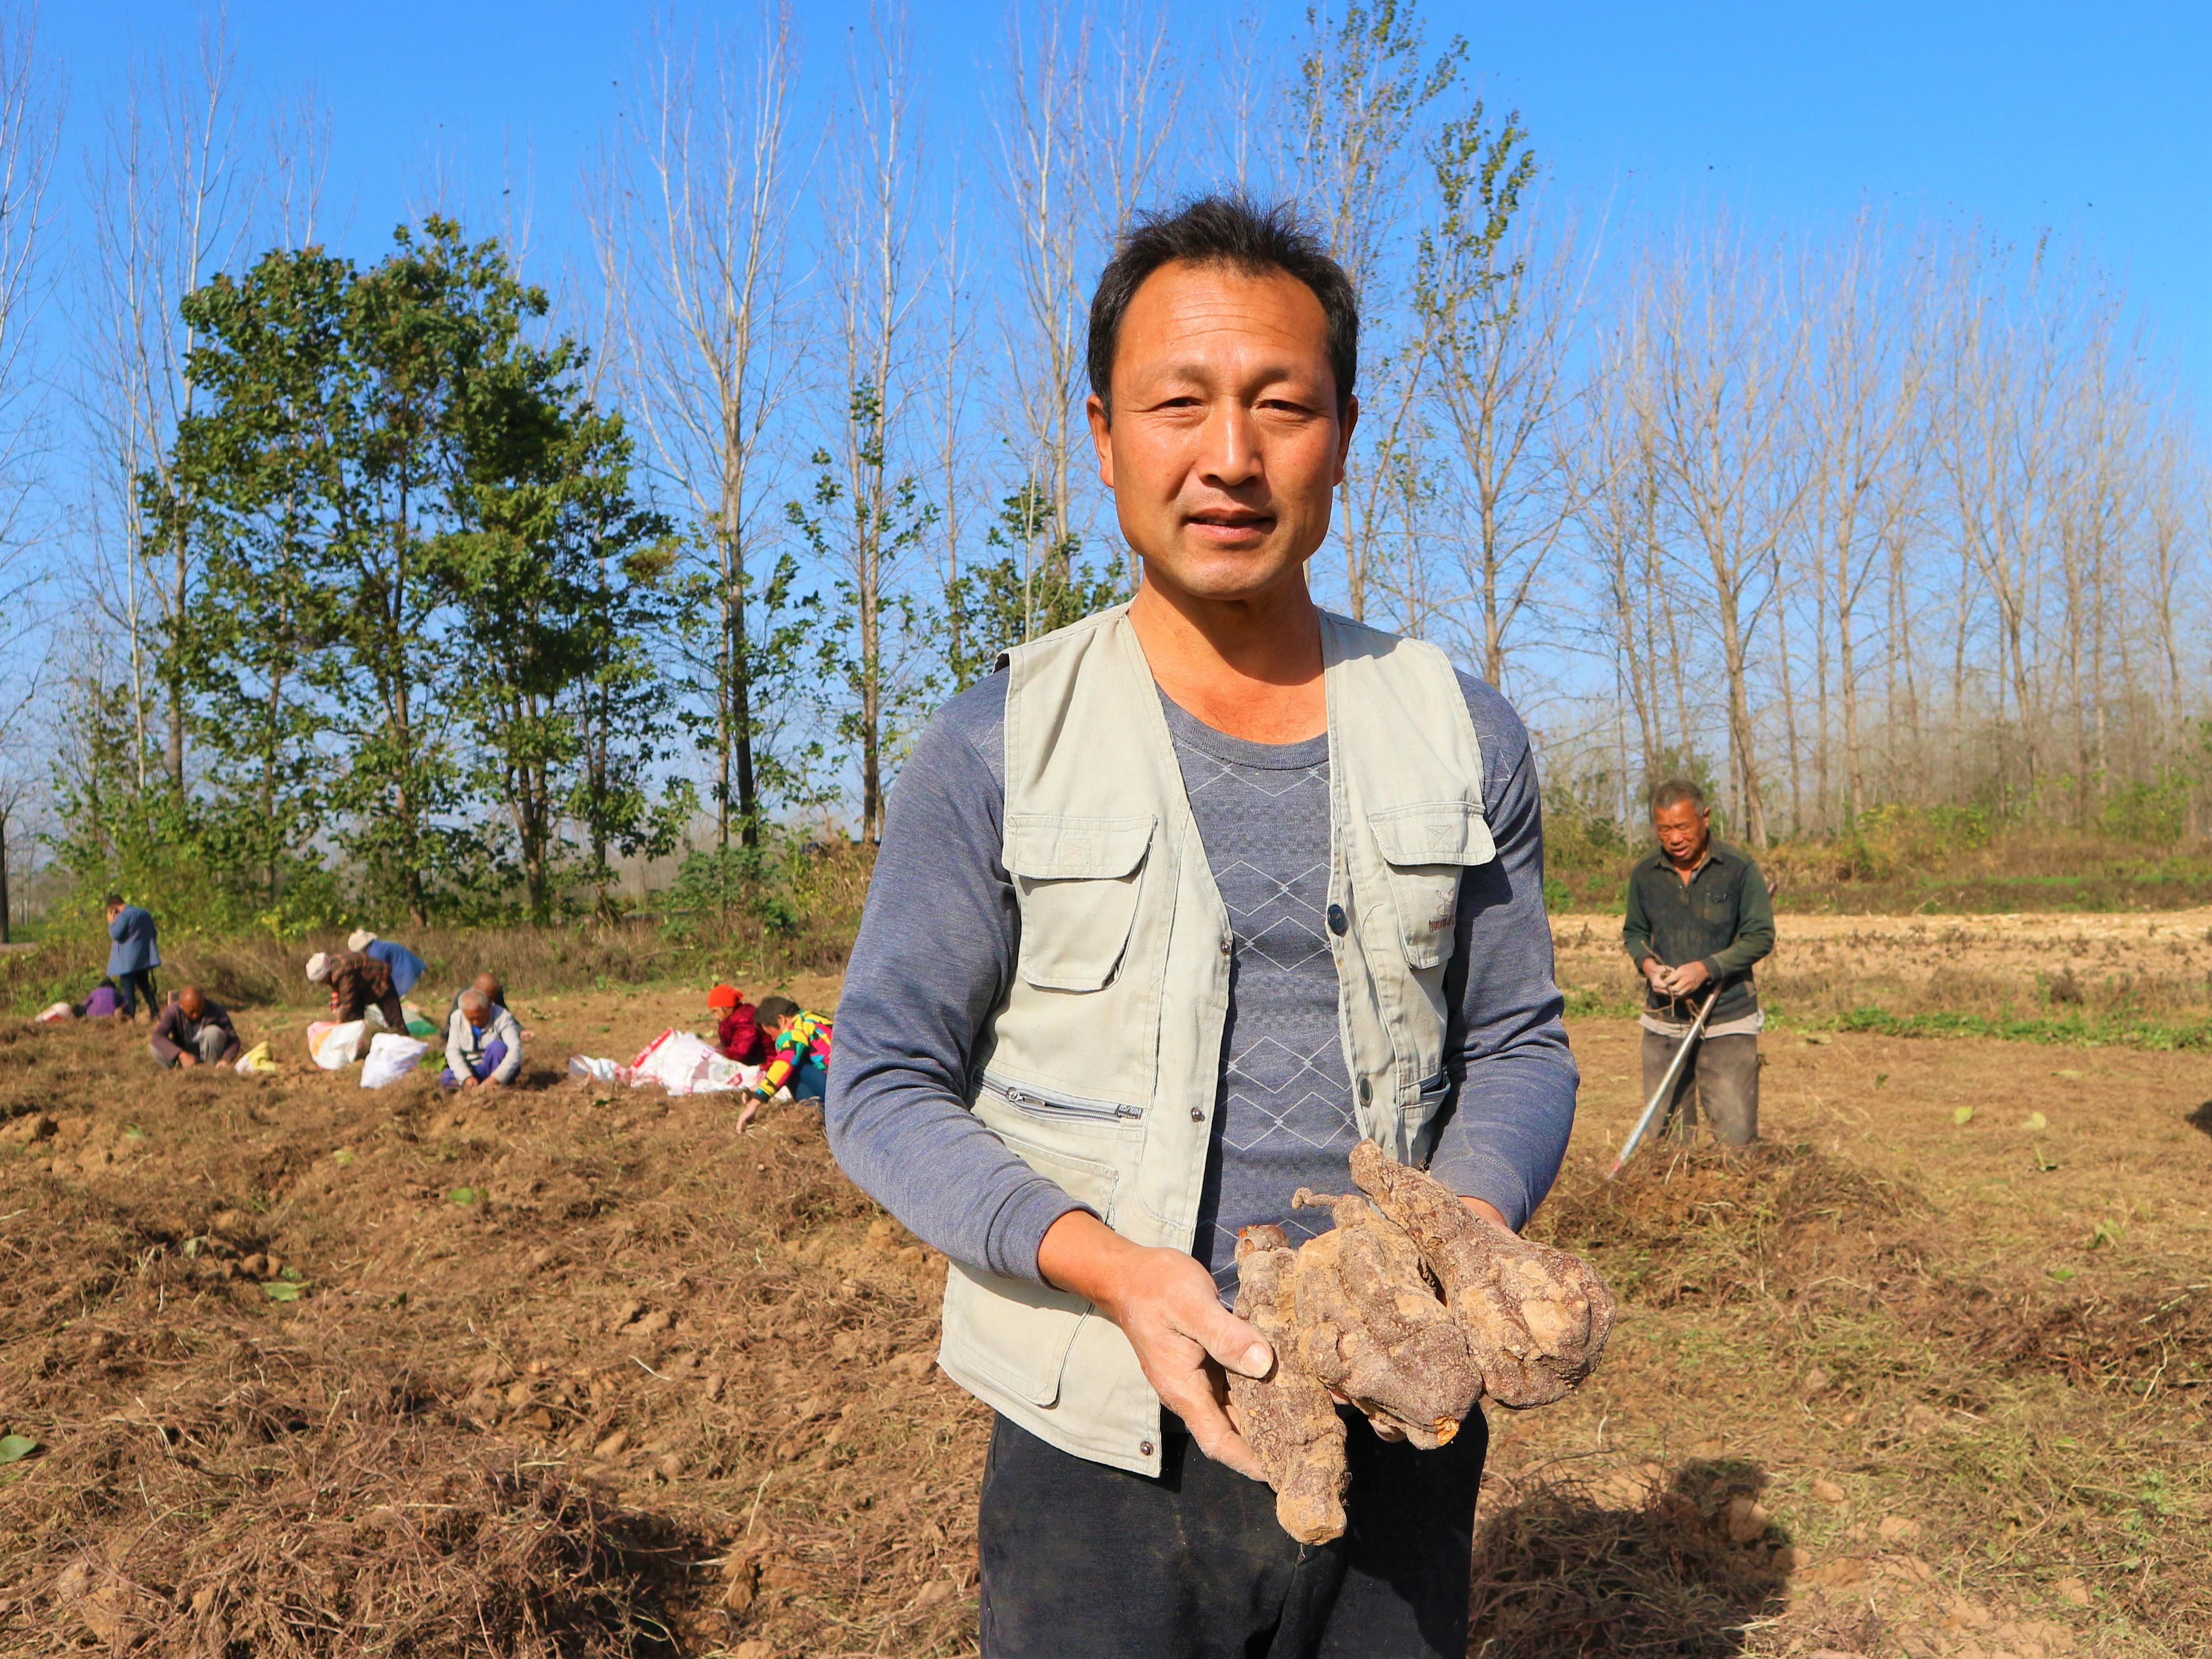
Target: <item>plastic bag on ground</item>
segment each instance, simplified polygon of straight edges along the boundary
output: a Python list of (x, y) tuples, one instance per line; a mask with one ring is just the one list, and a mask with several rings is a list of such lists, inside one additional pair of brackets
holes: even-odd
[(242, 1055), (235, 1064), (234, 1071), (243, 1075), (275, 1073), (279, 1068), (270, 1054), (268, 1043), (264, 1041), (258, 1043)]
[(571, 1055), (567, 1068), (570, 1079), (580, 1085), (592, 1081), (611, 1082), (626, 1080), (629, 1068), (623, 1066), (613, 1060), (580, 1055)]
[(41, 1023), (51, 1023), (66, 1020), (74, 1015), (74, 1006), (65, 1000), (50, 1005), (35, 1017), (36, 1021)]
[(633, 1086), (657, 1081), (672, 1095), (731, 1091), (742, 1086), (746, 1073), (757, 1079), (758, 1071), (731, 1061), (696, 1035), (672, 1028), (655, 1038), (639, 1055), (630, 1069)]
[(357, 1059), (366, 1027), (363, 1020), (340, 1024), (325, 1021), (310, 1024), (306, 1034), (310, 1052), (317, 1065), (325, 1070), (337, 1070)]
[(374, 1037), (362, 1068), (361, 1082), (363, 1088), (380, 1088), (387, 1085), (414, 1069), (431, 1047), (428, 1042), (386, 1031)]

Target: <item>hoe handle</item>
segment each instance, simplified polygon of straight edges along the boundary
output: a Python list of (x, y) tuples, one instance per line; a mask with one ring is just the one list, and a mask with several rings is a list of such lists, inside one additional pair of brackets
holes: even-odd
[(1656, 1122), (1664, 1101), (1668, 1100), (1694, 1044), (1699, 1040), (1720, 989), (1717, 985), (1698, 1011), (1695, 1021), (1677, 1049), (1669, 1066), (1608, 1173), (1607, 1180), (1616, 1177), (1644, 1141)]

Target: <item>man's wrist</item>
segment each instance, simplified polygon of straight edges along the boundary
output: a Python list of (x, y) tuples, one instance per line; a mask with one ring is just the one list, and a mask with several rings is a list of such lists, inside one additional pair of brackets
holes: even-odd
[(1114, 1231), (1090, 1211), (1079, 1208), (1068, 1210), (1050, 1224), (1038, 1244), (1037, 1259), (1038, 1275), (1047, 1285), (1085, 1299), (1116, 1322), (1127, 1267), (1133, 1255), (1144, 1249)]

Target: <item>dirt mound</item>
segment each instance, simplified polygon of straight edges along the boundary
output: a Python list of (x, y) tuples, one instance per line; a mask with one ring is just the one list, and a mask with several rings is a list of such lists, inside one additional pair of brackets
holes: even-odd
[(1530, 1235), (1595, 1259), (1616, 1296), (1654, 1308), (1694, 1301), (1710, 1305), (1776, 1297), (1800, 1301), (1839, 1293), (1863, 1296), (1923, 1272), (1916, 1224), (1927, 1206), (1911, 1187), (1807, 1146), (1762, 1141), (1739, 1152), (1705, 1143), (1689, 1148), (1662, 1142), (1610, 1182), (1587, 1172), (1561, 1183), (1534, 1221)]

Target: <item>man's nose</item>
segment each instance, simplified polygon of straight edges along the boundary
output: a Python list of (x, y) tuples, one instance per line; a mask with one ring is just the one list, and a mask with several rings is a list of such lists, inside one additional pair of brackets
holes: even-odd
[(1207, 482), (1228, 488), (1248, 483), (1261, 475), (1261, 466), (1255, 430), (1249, 410), (1236, 399), (1224, 399), (1214, 404), (1205, 427), (1200, 458), (1201, 473)]

